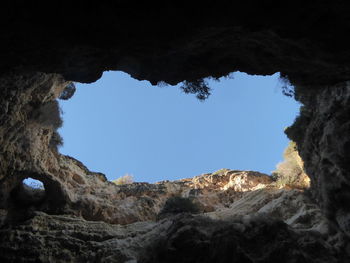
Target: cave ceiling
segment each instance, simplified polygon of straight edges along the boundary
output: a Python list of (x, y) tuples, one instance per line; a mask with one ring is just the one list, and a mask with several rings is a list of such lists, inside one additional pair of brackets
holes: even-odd
[(5, 74), (13, 71), (30, 72), (60, 73), (68, 80), (83, 82), (94, 82), (107, 70), (122, 70), (139, 80), (148, 80), (153, 84), (164, 81), (170, 84), (175, 84), (184, 80), (194, 80), (210, 76), (219, 77), (238, 70), (252, 74), (270, 75), (279, 72), (290, 79), (293, 84), (312, 86), (333, 84), (350, 78), (350, 53), (348, 49), (350, 42), (347, 37), (350, 27), (349, 3), (345, 1), (271, 1), (245, 0), (229, 4), (219, 1), (192, 6), (170, 3), (157, 5), (149, 1), (145, 4), (139, 4), (135, 1), (115, 1), (115, 5), (98, 2), (83, 2), (66, 4), (62, 2), (34, 2), (11, 1), (9, 5), (3, 4), (0, 17), (1, 27), (0, 73)]

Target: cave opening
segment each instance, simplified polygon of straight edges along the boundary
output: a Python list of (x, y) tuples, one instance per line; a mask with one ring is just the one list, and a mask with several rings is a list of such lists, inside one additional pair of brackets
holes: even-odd
[(102, 78), (95, 83), (87, 84), (76, 83), (77, 91), (71, 99), (60, 101), (64, 122), (63, 127), (59, 130), (64, 142), (59, 152), (80, 159), (91, 170), (104, 173), (110, 181), (124, 175), (133, 176), (134, 181), (149, 182), (187, 178), (225, 168), (241, 170), (254, 170), (269, 174), (282, 159), (282, 154), (289, 141), (283, 131), (287, 127), (292, 124), (301, 106), (293, 99), (284, 95), (278, 72), (271, 76), (253, 76), (239, 72), (218, 81), (212, 79), (207, 81), (213, 92), (206, 101), (200, 101), (192, 94), (186, 94), (176, 87), (164, 85), (152, 86), (148, 81), (139, 81), (122, 72), (104, 72)]
[(17, 204), (23, 207), (37, 206), (41, 204), (45, 201), (47, 195), (44, 183), (41, 180), (35, 179), (31, 177), (27, 177), (13, 190), (12, 195), (14, 199)]
[(29, 187), (34, 189), (45, 190), (45, 188), (43, 182), (39, 180), (34, 179), (30, 177), (27, 178), (22, 181), (22, 183)]

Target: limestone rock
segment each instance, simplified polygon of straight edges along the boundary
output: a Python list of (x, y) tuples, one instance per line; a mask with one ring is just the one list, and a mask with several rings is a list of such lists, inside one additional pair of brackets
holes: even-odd
[(222, 262), (278, 262), (282, 260), (286, 262), (346, 262), (347, 257), (341, 249), (330, 246), (318, 232), (307, 232), (299, 233), (288, 227), (285, 223), (271, 218), (258, 216), (230, 221), (217, 221), (201, 216), (194, 216), (187, 214), (182, 214), (156, 222), (142, 222), (125, 225), (112, 225), (102, 222), (93, 222), (70, 216), (59, 216), (36, 213), (33, 218), (19, 225), (9, 228), (0, 229), (0, 259), (4, 262), (140, 262), (211, 262), (215, 260)]
[(306, 173), (310, 176), (311, 182), (311, 191), (325, 213), (330, 220), (334, 220), (342, 229), (350, 235), (350, 213), (349, 209), (350, 191), (349, 161), (350, 151), (350, 124), (349, 120), (350, 112), (350, 83), (346, 82), (330, 87), (324, 87), (323, 92), (309, 91), (303, 90), (299, 95), (298, 99), (305, 105), (301, 109), (300, 115), (296, 120), (293, 126), (287, 130), (288, 136), (297, 142), (299, 151), (304, 162)]

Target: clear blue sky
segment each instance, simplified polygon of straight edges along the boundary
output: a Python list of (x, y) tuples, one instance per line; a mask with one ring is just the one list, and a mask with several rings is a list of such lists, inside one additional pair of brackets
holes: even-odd
[(91, 84), (76, 84), (77, 90), (74, 96), (68, 101), (60, 101), (63, 112), (64, 126), (59, 130), (65, 142), (60, 152), (74, 157), (83, 162), (90, 170), (104, 173), (110, 181), (128, 173), (133, 175), (135, 181), (152, 182), (192, 177), (204, 173), (212, 172), (222, 168), (262, 171), (269, 174), (282, 159), (282, 153), (289, 141), (282, 131), (292, 123), (297, 114), (299, 106), (293, 99), (283, 96), (281, 90), (281, 84), (278, 80), (278, 74), (271, 76), (252, 76), (238, 72), (233, 74), (234, 79), (223, 79), (219, 82), (209, 81), (210, 85), (213, 89), (211, 97), (202, 103), (193, 95), (184, 94), (178, 87), (170, 86), (162, 87), (152, 86), (148, 81), (139, 81), (122, 72), (105, 72), (100, 80)]

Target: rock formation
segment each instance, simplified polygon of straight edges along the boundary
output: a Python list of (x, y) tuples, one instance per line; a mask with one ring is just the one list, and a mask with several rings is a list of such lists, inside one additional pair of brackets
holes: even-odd
[(304, 105), (301, 110), (300, 115), (296, 120), (293, 126), (287, 130), (288, 136), (297, 142), (299, 151), (304, 161), (307, 174), (311, 176), (311, 181), (312, 193), (329, 218), (333, 220), (346, 232), (350, 235), (350, 212), (348, 204), (350, 196), (349, 166), (350, 148), (350, 121), (349, 123), (350, 110), (349, 106), (350, 100), (350, 82), (345, 82), (337, 85), (324, 87), (322, 91), (306, 90), (300, 92), (298, 98)]
[[(126, 262), (213, 262), (348, 262), (350, 229), (349, 104), (350, 54), (349, 50), (350, 6), (346, 1), (274, 1), (245, 0), (229, 4), (218, 1), (192, 8), (168, 3), (161, 5), (150, 2), (137, 6), (135, 2), (116, 1), (114, 5), (94, 2), (90, 4), (12, 1), (2, 4), (0, 20), (0, 203), (1, 259), (5, 262)], [(197, 81), (206, 77), (220, 77), (237, 70), (264, 75), (279, 72), (295, 86), (295, 98), (302, 103), (300, 115), (286, 133), (296, 143), (312, 186), (304, 193), (298, 190), (277, 189), (266, 177), (249, 172), (225, 171), (217, 175), (206, 175), (178, 182), (164, 182), (152, 185), (142, 183), (119, 187), (107, 182), (103, 174), (90, 172), (78, 161), (70, 157), (61, 155), (56, 151), (60, 140), (57, 130), (60, 124), (56, 99), (72, 81), (91, 82), (99, 78), (104, 70), (123, 70), (135, 78), (148, 80), (155, 84), (162, 81), (173, 84), (183, 81)], [(202, 210), (200, 215), (178, 215), (154, 222), (155, 216), (168, 197), (176, 194), (193, 197)], [(23, 186), (22, 182), (27, 176), (44, 182), (45, 192), (34, 192)]]
[[(255, 172), (235, 171), (224, 169), (212, 174), (206, 174), (173, 182), (167, 181), (154, 184), (136, 183), (119, 186), (107, 182), (100, 176), (91, 173), (73, 159), (65, 157), (73, 174), (65, 176), (73, 180), (74, 176), (80, 176), (80, 188), (85, 188), (85, 193), (75, 193), (76, 199), (80, 195), (80, 200), (68, 200), (76, 203), (72, 206), (78, 215), (52, 215), (36, 211), (31, 216), (17, 224), (5, 224), (0, 231), (0, 258), (5, 262), (19, 261), (28, 262), (211, 262), (220, 258), (220, 262), (272, 262), (282, 260), (289, 262), (340, 262), (337, 260), (347, 258), (347, 238), (329, 222), (318, 207), (303, 190), (280, 189), (269, 176)], [(189, 213), (171, 214), (157, 221), (156, 216), (167, 199), (172, 196), (184, 196), (192, 199), (200, 209), (200, 214), (193, 215)], [(76, 192), (72, 183), (69, 191)]]

